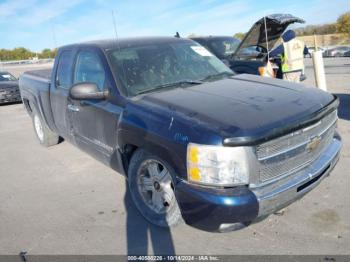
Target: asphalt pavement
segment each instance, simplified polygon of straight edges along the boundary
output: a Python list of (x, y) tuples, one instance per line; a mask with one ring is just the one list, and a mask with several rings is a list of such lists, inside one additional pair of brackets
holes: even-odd
[[(49, 148), (44, 148), (38, 144), (32, 126), (31, 120), (20, 103), (0, 106), (0, 254), (17, 254), (22, 251), (26, 251), (30, 254), (202, 254), (350, 254), (350, 207), (349, 203), (350, 173), (350, 133), (350, 58), (342, 59), (325, 59), (329, 92), (338, 93), (341, 101), (339, 112), (339, 128), (344, 144), (339, 163), (331, 174), (316, 188), (299, 201), (286, 208), (284, 212), (277, 215), (272, 215), (263, 221), (238, 231), (226, 233), (210, 233), (198, 230), (184, 224), (170, 230), (152, 226), (143, 219), (134, 206), (126, 189), (125, 179), (118, 174), (66, 142)], [(308, 78), (303, 84), (307, 86), (313, 86), (312, 68), (310, 66), (311, 59), (307, 59), (306, 73)], [(17, 75), (29, 68), (26, 67), (11, 67), (6, 68)]]

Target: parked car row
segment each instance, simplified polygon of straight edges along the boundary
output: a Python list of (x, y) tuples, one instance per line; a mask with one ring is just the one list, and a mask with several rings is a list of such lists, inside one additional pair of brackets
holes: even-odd
[(323, 56), (326, 57), (350, 57), (350, 46), (337, 46), (335, 47), (327, 48), (323, 50)]

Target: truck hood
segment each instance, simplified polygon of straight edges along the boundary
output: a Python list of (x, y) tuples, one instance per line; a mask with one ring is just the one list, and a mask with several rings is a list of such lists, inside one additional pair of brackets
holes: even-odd
[[(266, 16), (267, 37), (268, 41), (269, 49), (273, 48), (273, 47), (277, 41), (281, 36), (288, 26), (293, 23), (304, 23), (305, 21), (299, 18), (289, 14), (274, 14)], [(259, 46), (267, 49), (266, 39), (265, 22), (264, 16), (254, 24), (245, 36), (233, 55), (233, 58), (237, 54), (243, 49), (252, 46)]]
[[(185, 126), (190, 126), (194, 129), (212, 131), (222, 139), (239, 137), (250, 138), (265, 137), (270, 134), (285, 127), (295, 126), (310, 119), (312, 115), (318, 112), (335, 100), (333, 95), (314, 88), (308, 88), (281, 80), (265, 78), (246, 74), (242, 74), (230, 78), (189, 87), (172, 89), (148, 94), (139, 98), (137, 104), (149, 109), (157, 114), (165, 114), (174, 120), (170, 124), (182, 123), (186, 122)], [(191, 141), (195, 141), (195, 138), (189, 136)]]

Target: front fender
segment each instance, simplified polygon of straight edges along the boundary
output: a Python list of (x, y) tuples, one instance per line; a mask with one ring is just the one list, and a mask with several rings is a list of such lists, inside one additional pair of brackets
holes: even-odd
[[(132, 145), (145, 150), (152, 154), (157, 156), (167, 162), (174, 170), (177, 176), (184, 178), (186, 175), (186, 146), (182, 145), (178, 145), (167, 140), (156, 134), (149, 132), (145, 129), (124, 126), (123, 128), (118, 130), (118, 142), (119, 148), (123, 149), (127, 145)], [(180, 155), (185, 156), (185, 157), (180, 157)]]

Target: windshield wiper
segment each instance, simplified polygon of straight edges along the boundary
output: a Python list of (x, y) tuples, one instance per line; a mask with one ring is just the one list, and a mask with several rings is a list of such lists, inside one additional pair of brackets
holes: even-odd
[(137, 95), (146, 93), (151, 92), (162, 89), (171, 87), (187, 85), (197, 85), (202, 84), (202, 81), (194, 80), (184, 80), (180, 81), (171, 83), (168, 83), (156, 86), (152, 88), (143, 90), (137, 93)]
[(221, 72), (221, 73), (210, 75), (209, 75), (203, 79), (199, 80), (203, 82), (215, 79), (218, 79), (224, 77), (224, 76), (229, 77), (234, 75), (234, 73), (228, 72)]

